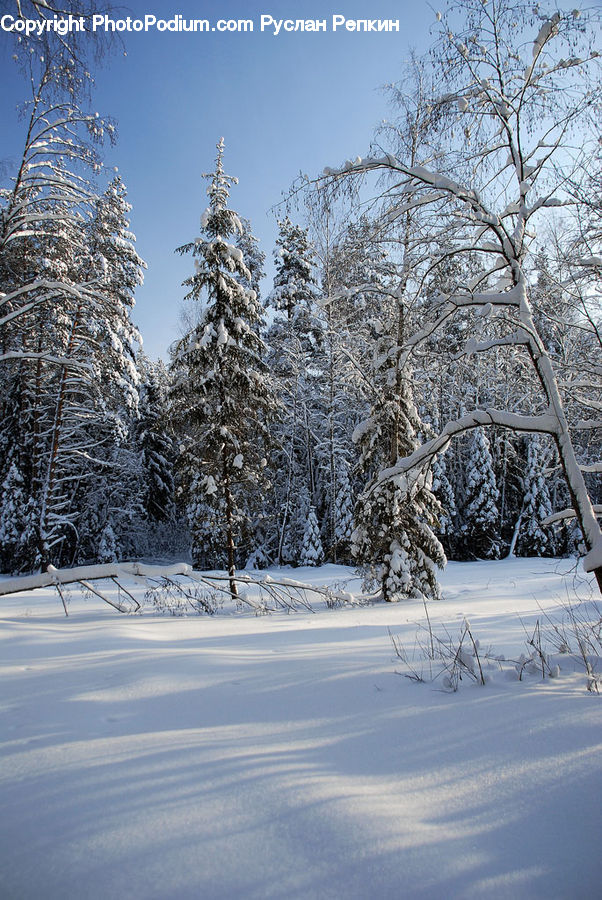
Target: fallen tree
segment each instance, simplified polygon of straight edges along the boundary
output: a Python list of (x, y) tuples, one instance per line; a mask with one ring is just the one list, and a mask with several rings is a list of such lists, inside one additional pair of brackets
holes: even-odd
[[(0, 596), (4, 596), (51, 587), (57, 590), (67, 616), (67, 605), (63, 587), (77, 585), (95, 595), (122, 613), (137, 612), (143, 606), (126, 583), (129, 578), (139, 582), (147, 592), (160, 591), (167, 595), (185, 599), (197, 612), (215, 613), (215, 604), (190, 588), (196, 584), (206, 588), (210, 597), (226, 596), (262, 615), (277, 610), (293, 611), (302, 608), (313, 613), (310, 598), (312, 594), (321, 597), (330, 607), (355, 602), (349, 593), (281, 577), (274, 578), (267, 573), (236, 573), (237, 584), (256, 588), (258, 597), (251, 597), (244, 592), (233, 593), (230, 588), (230, 576), (225, 573), (198, 571), (188, 564), (181, 562), (166, 566), (145, 564), (137, 562), (122, 562), (58, 569), (50, 565), (47, 571), (30, 575), (9, 577), (0, 581)], [(112, 599), (98, 582), (108, 581), (118, 588), (118, 600)]]

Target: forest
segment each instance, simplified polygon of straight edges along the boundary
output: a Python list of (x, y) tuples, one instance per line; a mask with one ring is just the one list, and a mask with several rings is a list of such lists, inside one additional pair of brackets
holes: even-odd
[[(163, 299), (180, 330), (162, 359), (149, 358), (137, 325), (149, 281), (168, 269), (143, 260), (145, 215), (170, 218), (153, 175), (150, 208), (117, 140), (117, 122), (95, 112), (104, 69), (124, 48), (117, 34), (43, 27), (68, 11), (80, 21), (105, 12), (102, 0), (4, 0), (2, 11), (41, 26), (1, 36), (20, 74), (20, 150), (0, 165), (0, 897), (53, 900), (406, 900), (548, 900), (600, 896), (602, 625), (601, 444), (602, 106), (599, 8), (565, 10), (532, 0), (451, 0), (432, 14), (429, 50), (412, 56), (388, 88), (389, 116), (347, 160), (329, 158), (327, 135), (317, 127), (318, 167), (282, 185), (282, 202), (272, 210), (274, 246), (260, 245), (256, 211), (245, 210), (243, 177), (264, 186), (282, 148), (266, 126), (267, 167), (258, 174), (249, 140), (242, 172), (226, 127), (208, 135), (200, 145), (186, 132), (199, 172), (182, 167), (188, 199), (167, 185), (183, 230), (161, 249), (184, 268)], [(183, 117), (203, 116), (209, 93), (237, 70), (224, 51), (280, 46), (260, 77), (298, 48), (354, 49), (354, 63), (367, 80), (368, 34), (299, 35), (215, 35), (217, 72), (200, 71), (194, 43), (194, 105), (161, 91), (166, 71), (151, 50), (153, 108), (180, 100)], [(244, 85), (227, 85), (238, 125), (242, 107), (265, 126), (247, 71)], [(183, 0), (160, 15), (232, 15), (238, 9)], [(329, 55), (332, 84), (321, 85), (317, 104), (344, 103), (346, 86)], [(138, 138), (137, 118), (134, 165), (158, 148)], [(406, 33), (416, 4), (394, 2)], [(122, 93), (143, 80), (139, 55), (135, 79), (115, 82)], [(191, 196), (199, 204), (189, 232), (184, 210)], [(284, 131), (282, 109), (274, 105), (271, 124)]]
[[(601, 492), (600, 486), (602, 156), (599, 11), (551, 11), (516, 0), (462, 0), (436, 16), (437, 37), (430, 55), (412, 60), (402, 80), (389, 86), (391, 117), (373, 136), (369, 153), (296, 180), (279, 209), (272, 285), (264, 277), (265, 258), (243, 209), (236, 212), (236, 176), (228, 174), (228, 148), (222, 139), (202, 150), (211, 172), (198, 181), (200, 231), (175, 250), (190, 262), (190, 276), (172, 292), (182, 302), (182, 332), (165, 361), (145, 357), (135, 323), (134, 297), (146, 270), (130, 229), (126, 185), (119, 174), (107, 179), (102, 164), (103, 145), (114, 140), (115, 124), (92, 111), (90, 71), (101, 37), (48, 32), (15, 40), (15, 63), (23, 70), (22, 156), (0, 190), (0, 570), (14, 576), (136, 560), (192, 563), (195, 570), (227, 570), (230, 594), (238, 596), (237, 570), (340, 563), (359, 568), (368, 595), (389, 601), (440, 597), (438, 574), (449, 560), (495, 560), (504, 557), (581, 557), (602, 588)], [(41, 20), (55, 12), (46, 0), (21, 0), (14, 12)], [(91, 15), (93, 2), (73, 0), (73, 14)]]

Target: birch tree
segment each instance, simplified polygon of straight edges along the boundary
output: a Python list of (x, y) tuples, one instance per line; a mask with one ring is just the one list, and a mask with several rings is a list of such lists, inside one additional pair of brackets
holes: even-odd
[[(398, 215), (418, 205), (437, 205), (451, 243), (447, 256), (477, 255), (482, 261), (480, 271), (465, 289), (435, 297), (429, 321), (407, 340), (404, 354), (408, 360), (437, 329), (445, 328), (458, 312), (470, 310), (475, 317), (490, 317), (492, 336), (485, 341), (467, 340), (463, 354), (509, 351), (517, 355), (525, 371), (532, 371), (538, 392), (520, 411), (481, 407), (445, 425), (440, 434), (380, 475), (386, 481), (408, 472), (423, 473), (456, 435), (480, 426), (494, 425), (519, 431), (552, 435), (571, 501), (571, 514), (577, 517), (586, 550), (585, 569), (594, 572), (602, 590), (602, 536), (577, 458), (561, 388), (548, 350), (536, 323), (530, 298), (528, 263), (538, 222), (552, 211), (576, 202), (567, 186), (585, 170), (598, 138), (600, 85), (598, 52), (593, 48), (600, 31), (598, 13), (544, 11), (539, 4), (532, 8), (513, 0), (463, 0), (437, 16), (439, 35), (433, 54), (444, 93), (432, 98), (432, 105), (446, 110), (446, 131), (441, 136), (441, 165), (413, 165), (411, 159), (389, 153), (347, 163), (344, 167), (324, 172), (328, 178), (342, 179), (350, 174), (389, 172), (394, 178)], [(434, 269), (443, 260), (441, 255), (431, 263)]]

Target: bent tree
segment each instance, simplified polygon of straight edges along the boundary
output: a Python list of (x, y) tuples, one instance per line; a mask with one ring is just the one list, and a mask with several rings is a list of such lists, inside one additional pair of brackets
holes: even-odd
[[(437, 455), (444, 451), (453, 437), (480, 426), (495, 425), (517, 431), (551, 435), (587, 552), (583, 566), (594, 574), (602, 591), (602, 535), (576, 455), (565, 406), (569, 386), (558, 377), (533, 311), (529, 267), (538, 227), (552, 211), (561, 216), (579, 201), (574, 186), (594, 158), (599, 132), (600, 101), (599, 56), (593, 45), (601, 30), (598, 13), (544, 11), (515, 0), (462, 0), (437, 15), (439, 35), (432, 55), (444, 93), (429, 102), (440, 112), (440, 155), (425, 167), (387, 152), (325, 171), (326, 178), (339, 180), (372, 171), (390, 176), (382, 197), (389, 223), (412, 208), (431, 208), (439, 217), (442, 250), (433, 256), (426, 278), (451, 260), (480, 259), (479, 269), (467, 284), (457, 284), (431, 298), (423, 326), (407, 339), (398, 365), (402, 366), (439, 331), (451, 326), (456, 316), (471, 311), (475, 321), (488, 321), (487, 340), (468, 339), (460, 353), (465, 356), (489, 352), (510, 355), (523, 366), (524, 377), (534, 384), (527, 399), (517, 399), (513, 409), (478, 408), (446, 424), (439, 434), (380, 474), (380, 480), (389, 480), (414, 470), (414, 477), (423, 477)], [(575, 266), (600, 266), (600, 257), (574, 260)], [(591, 319), (584, 315), (581, 328), (594, 328)]]

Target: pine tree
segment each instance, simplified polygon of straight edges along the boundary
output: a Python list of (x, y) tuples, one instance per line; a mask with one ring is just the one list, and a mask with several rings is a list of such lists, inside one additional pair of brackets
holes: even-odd
[[(57, 310), (56, 335), (60, 337), (66, 362), (57, 378), (49, 378), (50, 401), (44, 414), (50, 419), (49, 438), (40, 477), (41, 537), (42, 565), (57, 558), (94, 560), (106, 525), (110, 524), (118, 555), (121, 537), (129, 534), (138, 498), (135, 483), (137, 472), (127, 445), (138, 405), (138, 374), (135, 364), (135, 344), (141, 340), (130, 318), (136, 287), (141, 283), (144, 264), (136, 252), (127, 217), (130, 208), (120, 178), (115, 178), (101, 197), (97, 199), (92, 217), (82, 225), (79, 242), (73, 241), (70, 257), (60, 245), (62, 262), (69, 261), (75, 283), (86, 282), (94, 296), (89, 304), (67, 294)], [(72, 256), (82, 254), (79, 262)]]
[(1, 311), (3, 406), (2, 443), (8, 443), (23, 480), (23, 491), (36, 512), (37, 547), (31, 549), (28, 568), (94, 558), (104, 522), (98, 511), (89, 510), (91, 495), (106, 498), (122, 476), (115, 447), (124, 446), (137, 402), (137, 386), (132, 346), (139, 338), (130, 320), (134, 288), (140, 283), (142, 263), (133, 250), (133, 237), (127, 230), (125, 190), (117, 178), (101, 198), (84, 176), (86, 167), (99, 170), (99, 160), (92, 143), (113, 132), (111, 124), (81, 110), (71, 92), (67, 101), (56, 94), (63, 75), (48, 57), (33, 95), (22, 161), (10, 192), (5, 192), (0, 222), (0, 289), (4, 295)]
[(136, 441), (141, 453), (141, 460), (143, 475), (143, 504), (148, 519), (152, 522), (164, 522), (173, 521), (175, 514), (175, 489), (174, 470), (175, 452), (172, 439), (167, 429), (167, 374), (161, 362), (152, 363), (144, 357), (139, 362), (142, 372), (142, 382), (140, 394), (140, 416), (136, 430)]
[(259, 247), (259, 239), (253, 234), (250, 221), (244, 217), (240, 217), (242, 229), (236, 236), (235, 242), (237, 247), (241, 250), (245, 264), (249, 271), (250, 277), (246, 282), (247, 286), (254, 291), (258, 300), (260, 299), (260, 283), (265, 274), (264, 270), (265, 258), (265, 254)]
[(350, 488), (348, 481), (339, 486), (339, 473), (355, 462), (351, 436), (356, 425), (367, 415), (365, 383), (362, 374), (369, 360), (370, 327), (368, 323), (387, 295), (381, 290), (386, 255), (376, 245), (368, 219), (361, 219), (359, 226), (348, 226), (335, 237), (336, 217), (329, 198), (319, 192), (315, 203), (311, 204), (312, 226), (321, 267), (321, 285), (320, 316), (324, 323), (323, 351), (320, 367), (324, 372), (316, 386), (316, 454), (322, 524), (322, 540), (327, 558), (335, 562), (343, 560), (349, 551), (350, 526), (347, 520), (339, 522), (342, 494)]
[(456, 503), (453, 488), (447, 476), (446, 462), (442, 456), (438, 456), (435, 460), (432, 467), (432, 488), (441, 506), (441, 510), (436, 531), (441, 540), (447, 556), (451, 555), (454, 546), (455, 524), (457, 513)]
[(553, 556), (555, 549), (552, 529), (541, 524), (543, 520), (552, 514), (552, 509), (547, 481), (542, 464), (541, 444), (538, 436), (531, 436), (528, 443), (527, 465), (524, 480), (524, 500), (517, 546), (517, 555), (542, 557)]
[(501, 544), (499, 536), (499, 513), (497, 505), (499, 499), (489, 442), (483, 428), (479, 427), (474, 429), (470, 444), (467, 475), (466, 495), (464, 499), (462, 535), (467, 558), (488, 559), (498, 559), (501, 554)]
[(35, 501), (27, 496), (23, 478), (16, 464), (13, 461), (1, 486), (0, 495), (0, 571), (19, 572), (28, 568), (37, 543), (37, 521)]
[[(354, 439), (361, 451), (360, 466), (367, 477), (367, 483), (357, 502), (355, 512), (356, 526), (352, 538), (352, 553), (363, 568), (368, 586), (378, 585), (385, 601), (395, 601), (410, 597), (440, 598), (440, 591), (435, 569), (444, 567), (446, 560), (443, 549), (433, 530), (437, 525), (441, 508), (432, 490), (430, 473), (424, 471), (412, 478), (380, 479), (381, 471), (395, 464), (399, 457), (411, 454), (418, 445), (418, 436), (423, 427), (413, 401), (409, 369), (401, 371), (398, 364), (403, 329), (399, 327), (396, 336), (383, 336), (377, 349), (375, 380), (378, 389), (370, 417), (355, 430)], [(404, 316), (403, 305), (400, 301), (399, 316)]]
[(337, 558), (344, 562), (349, 561), (350, 553), (350, 546), (354, 525), (353, 509), (354, 507), (351, 484), (349, 477), (348, 466), (342, 461), (338, 468), (338, 475), (336, 483), (337, 493), (336, 491), (334, 516), (335, 522), (334, 540), (337, 550)]
[(274, 279), (274, 286), (268, 298), (268, 305), (285, 314), (289, 320), (301, 316), (306, 316), (311, 312), (313, 302), (318, 295), (318, 291), (314, 274), (314, 256), (306, 229), (292, 223), (288, 216), (283, 220), (278, 222), (279, 235), (276, 241), (275, 261), (276, 273)]
[(322, 498), (319, 481), (317, 449), (321, 422), (320, 387), (324, 371), (324, 330), (315, 308), (319, 293), (313, 273), (313, 253), (306, 230), (294, 224), (287, 218), (281, 223), (275, 258), (276, 272), (273, 291), (267, 297), (267, 305), (278, 310), (266, 337), (270, 348), (268, 361), (274, 374), (283, 413), (274, 428), (274, 442), (277, 448), (272, 458), (272, 467), (275, 471), (274, 519), (278, 525), (273, 541), (276, 557), (280, 563), (297, 563), (301, 549), (308, 505), (320, 506)]
[(200, 218), (204, 236), (179, 248), (178, 252), (193, 254), (196, 272), (184, 282), (189, 289), (188, 298), (206, 301), (199, 322), (178, 344), (173, 363), (172, 414), (180, 429), (180, 475), (193, 535), (193, 560), (198, 564), (206, 558), (204, 544), (208, 535), (217, 553), (216, 562), (227, 565), (232, 595), (237, 595), (235, 567), (249, 537), (252, 526), (249, 513), (251, 497), (259, 498), (266, 485), (265, 473), (269, 442), (269, 424), (276, 412), (277, 406), (264, 358), (265, 349), (259, 334), (262, 313), (255, 291), (249, 287), (252, 275), (245, 263), (241, 249), (227, 239), (241, 233), (243, 227), (239, 216), (227, 206), (231, 186), (238, 180), (223, 171), (223, 138), (217, 145), (216, 169), (209, 177), (209, 206)]
[(324, 553), (321, 541), (319, 527), (315, 507), (311, 506), (309, 512), (306, 523), (303, 536), (303, 541), (299, 558), (299, 566), (318, 566), (324, 561)]

